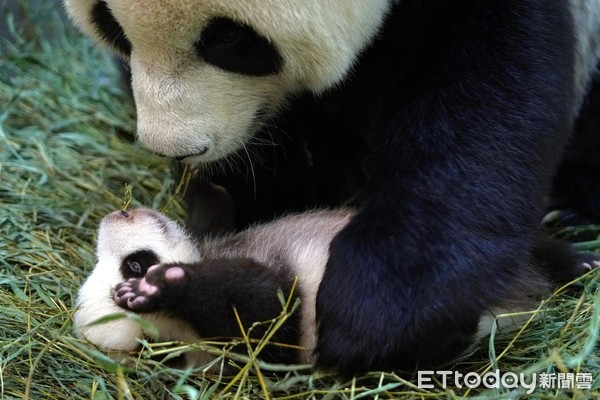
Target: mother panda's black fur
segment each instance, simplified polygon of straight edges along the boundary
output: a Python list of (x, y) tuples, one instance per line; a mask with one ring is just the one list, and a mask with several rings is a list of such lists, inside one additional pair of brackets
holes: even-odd
[[(234, 175), (214, 177), (234, 195), (239, 227), (290, 210), (352, 198), (360, 210), (331, 243), (330, 256), (318, 296), (319, 331), (318, 364), (348, 373), (369, 369), (411, 368), (446, 362), (467, 347), (481, 312), (509, 299), (532, 260), (554, 174), (579, 112), (598, 54), (600, 1), (596, 0), (387, 1), (293, 2), (266, 0), (262, 3), (232, 2), (170, 2), (167, 10), (162, 2), (96, 1), (66, 0), (72, 16), (81, 27), (98, 39), (121, 48), (131, 63), (140, 142), (158, 153), (199, 162), (214, 160), (240, 148), (253, 135), (263, 139), (272, 134), (283, 143), (283, 151), (258, 146), (263, 164), (254, 166), (254, 186)], [(569, 152), (556, 184), (555, 198), (574, 181), (577, 191), (589, 181), (575, 178), (580, 142)], [(593, 219), (600, 219), (599, 202), (576, 203), (572, 196), (562, 196), (560, 206), (575, 208)], [(241, 29), (215, 38), (204, 34), (213, 21), (231, 21)], [(271, 45), (266, 61), (250, 50), (255, 43)], [(205, 52), (207, 39), (219, 55)], [(276, 118), (277, 128), (271, 128), (268, 117)], [(597, 177), (589, 175), (592, 185), (599, 186)], [(250, 28), (253, 35), (236, 36)]]

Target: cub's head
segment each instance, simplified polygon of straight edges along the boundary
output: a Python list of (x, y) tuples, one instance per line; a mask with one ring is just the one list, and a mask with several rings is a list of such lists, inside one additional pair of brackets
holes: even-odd
[(191, 263), (202, 259), (193, 240), (179, 225), (162, 215), (150, 209), (136, 209), (127, 212), (117, 211), (106, 216), (101, 222), (98, 234), (97, 251), (97, 265), (78, 292), (74, 321), (77, 332), (93, 343), (106, 350), (133, 350), (138, 347), (138, 338), (143, 336), (142, 329), (137, 322), (127, 319), (120, 319), (97, 325), (88, 325), (107, 315), (123, 312), (113, 301), (111, 289), (126, 279), (145, 275), (148, 268), (156, 264), (174, 262)]
[(256, 1), (238, 0), (65, 0), (66, 7), (75, 24), (94, 39), (121, 54), (130, 63), (138, 123), (137, 134), (141, 143), (152, 151), (171, 157), (187, 158), (194, 163), (216, 160), (241, 148), (256, 131), (285, 104), (287, 98), (293, 93), (306, 90), (320, 92), (340, 82), (344, 77), (361, 51), (372, 39), (380, 26), (391, 0), (260, 0)]

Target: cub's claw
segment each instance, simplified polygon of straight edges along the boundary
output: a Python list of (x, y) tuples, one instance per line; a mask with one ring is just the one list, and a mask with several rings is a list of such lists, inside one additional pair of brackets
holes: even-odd
[(119, 284), (115, 287), (113, 297), (116, 304), (124, 309), (135, 312), (146, 312), (155, 311), (159, 308), (160, 292), (157, 287), (148, 283), (145, 278), (135, 278)]

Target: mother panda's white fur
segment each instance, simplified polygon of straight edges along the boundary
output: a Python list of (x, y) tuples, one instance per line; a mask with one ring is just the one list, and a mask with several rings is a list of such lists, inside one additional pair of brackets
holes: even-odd
[[(319, 93), (342, 82), (361, 53), (374, 39), (395, 0), (296, 1), (264, 0), (257, 1), (179, 0), (166, 2), (159, 0), (103, 0), (133, 46), (131, 54), (124, 54), (131, 66), (132, 84), (137, 110), (137, 134), (141, 143), (152, 151), (171, 157), (190, 156), (190, 162), (208, 162), (224, 157), (242, 147), (265, 120), (282, 108), (290, 95), (306, 90)], [(199, 59), (193, 47), (200, 33), (214, 17), (225, 17), (248, 24), (277, 48), (283, 59), (283, 69), (277, 73), (264, 76), (249, 76), (229, 73)], [(579, 101), (573, 112), (577, 112), (600, 56), (600, 0), (569, 0), (576, 29), (575, 98)], [(114, 47), (100, 32), (90, 16), (98, 0), (64, 0), (70, 16), (77, 26), (100, 43)]]
[[(300, 346), (307, 350), (299, 356), (299, 362), (311, 362), (316, 339), (315, 299), (327, 259), (329, 243), (335, 234), (345, 226), (351, 214), (350, 210), (318, 211), (285, 217), (269, 224), (258, 226), (238, 234), (212, 240), (196, 242), (178, 224), (155, 211), (148, 209), (136, 209), (126, 213), (114, 212), (105, 217), (100, 224), (97, 247), (97, 265), (78, 292), (74, 321), (77, 331), (90, 341), (105, 350), (135, 350), (139, 345), (139, 341), (144, 335), (139, 324), (131, 319), (120, 319), (100, 324), (89, 324), (102, 317), (124, 311), (114, 303), (111, 290), (125, 280), (120, 270), (120, 265), (127, 256), (142, 250), (149, 250), (157, 255), (160, 263), (182, 263), (191, 264), (206, 258), (224, 258), (249, 257), (273, 269), (283, 265), (290, 268), (291, 275), (299, 277), (297, 290), (302, 301), (300, 328)], [(178, 340), (191, 342), (199, 338), (193, 329), (183, 321), (171, 318), (161, 313), (150, 313), (143, 316), (158, 329), (161, 340)], [(209, 360), (204, 356), (195, 354), (188, 356), (188, 362), (200, 364)]]
[[(182, 0), (165, 2), (157, 0), (105, 0), (111, 12), (122, 26), (127, 37), (133, 45), (133, 52), (126, 56), (129, 60), (132, 72), (132, 85), (136, 104), (138, 125), (137, 134), (141, 142), (151, 150), (172, 157), (202, 153), (205, 148), (211, 149), (200, 158), (202, 162), (219, 159), (238, 149), (258, 128), (257, 113), (273, 114), (285, 104), (288, 95), (306, 89), (319, 92), (341, 81), (361, 51), (372, 40), (390, 5), (388, 0), (358, 0), (333, 1), (311, 0), (293, 2), (276, 0), (242, 1), (203, 0), (199, 1)], [(199, 34), (213, 17), (226, 17), (247, 23), (276, 46), (284, 61), (282, 71), (276, 75), (260, 76), (247, 76), (229, 73), (199, 60), (193, 48)], [(65, 4), (72, 19), (82, 30), (101, 43), (111, 46), (99, 32), (90, 17), (97, 0), (66, 0)]]
[(579, 100), (574, 111), (577, 113), (589, 84), (594, 73), (598, 73), (597, 66), (600, 59), (600, 0), (570, 0), (572, 7), (576, 38), (575, 77), (575, 98)]

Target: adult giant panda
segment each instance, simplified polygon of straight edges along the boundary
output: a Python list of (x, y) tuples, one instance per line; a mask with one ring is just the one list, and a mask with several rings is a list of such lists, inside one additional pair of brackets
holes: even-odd
[[(330, 255), (318, 295), (318, 365), (348, 373), (375, 368), (411, 368), (438, 364), (456, 356), (467, 346), (476, 329), (478, 315), (509, 297), (533, 254), (549, 192), (560, 200), (559, 205), (600, 221), (598, 178), (587, 172), (599, 167), (598, 157), (579, 158), (585, 139), (599, 143), (590, 121), (577, 122), (582, 134), (576, 136), (553, 191), (551, 182), (578, 115), (587, 115), (585, 96), (597, 64), (600, 33), (600, 0), (464, 0), (456, 1), (386, 0), (294, 1), (284, 0), (236, 1), (200, 0), (65, 0), (73, 21), (93, 38), (119, 52), (130, 65), (137, 116), (139, 142), (152, 151), (200, 166), (233, 155), (259, 153), (260, 162), (254, 163), (252, 180), (232, 174), (212, 177), (234, 196), (239, 227), (287, 210), (351, 200), (360, 210), (330, 244)], [(593, 200), (581, 200), (585, 187), (595, 187)], [(277, 142), (278, 146), (265, 146), (265, 140)]]

